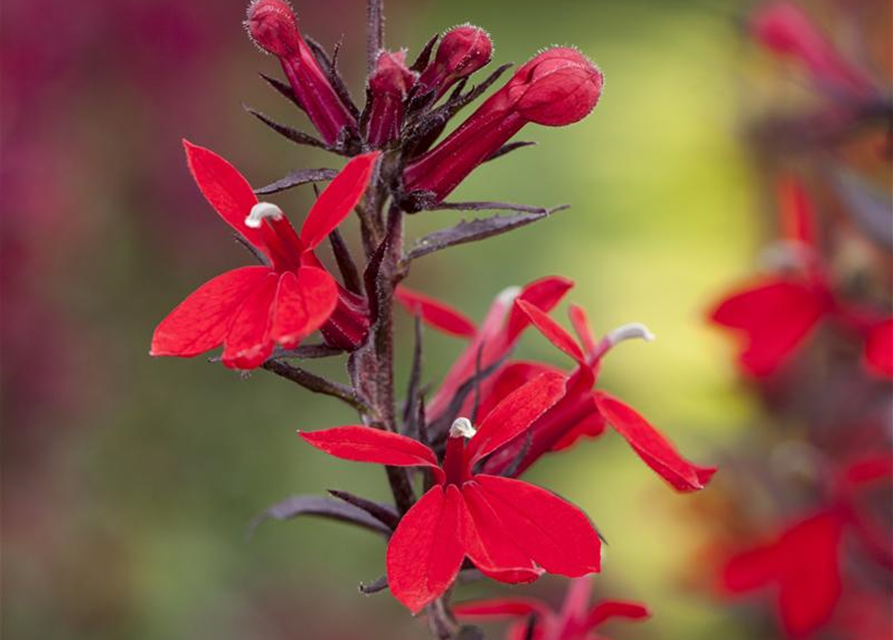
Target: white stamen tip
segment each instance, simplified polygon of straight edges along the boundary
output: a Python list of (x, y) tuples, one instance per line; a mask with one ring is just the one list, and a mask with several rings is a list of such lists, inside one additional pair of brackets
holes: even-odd
[(269, 218), (273, 220), (278, 220), (284, 218), (284, 213), (277, 205), (267, 202), (259, 202), (252, 207), (249, 214), (245, 219), (245, 225), (251, 228), (260, 228), (264, 219)]
[(521, 292), (523, 290), (517, 286), (512, 286), (503, 290), (498, 294), (497, 299), (500, 303), (504, 304), (508, 304), (513, 302)]
[(633, 339), (641, 339), (647, 342), (651, 342), (656, 339), (655, 335), (642, 323), (629, 323), (616, 328), (607, 335), (608, 342), (613, 346), (623, 341)]
[(472, 438), (477, 432), (468, 418), (460, 417), (453, 422), (450, 429), (449, 434), (450, 437), (459, 437)]

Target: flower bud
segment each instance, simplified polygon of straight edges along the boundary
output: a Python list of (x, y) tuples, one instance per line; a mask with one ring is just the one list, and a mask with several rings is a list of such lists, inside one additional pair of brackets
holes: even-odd
[(375, 70), (369, 78), (369, 91), (371, 103), (367, 135), (367, 140), (372, 147), (380, 148), (398, 137), (402, 126), (404, 113), (404, 102), (408, 92), (416, 82), (416, 74), (409, 70), (405, 63), (406, 51), (392, 52), (382, 52), (379, 56)]
[(332, 86), (309, 47), (301, 36), (296, 18), (290, 6), (282, 0), (255, 0), (248, 7), (246, 26), (253, 41), (263, 50), (278, 57), (296, 98), (326, 143), (332, 146), (337, 142), (343, 130), (357, 129), (355, 119)]
[[(437, 202), (442, 200), (479, 165), (486, 160), (529, 122), (550, 126), (563, 126), (577, 122), (589, 114), (598, 102), (603, 84), (603, 75), (585, 56), (571, 48), (553, 48), (539, 54), (519, 69), (508, 83), (484, 103), (458, 128), (440, 144), (408, 165), (404, 173), (405, 192), (429, 192)], [(407, 206), (418, 206), (423, 197), (415, 196), (417, 203), (410, 202)]]
[(818, 84), (850, 93), (863, 94), (872, 92), (872, 82), (857, 68), (842, 57), (832, 42), (822, 33), (801, 8), (789, 2), (781, 1), (768, 4), (759, 9), (753, 17), (751, 25), (755, 37), (767, 48), (777, 54), (790, 56), (803, 64)]
[(419, 81), (422, 94), (435, 91), (437, 99), (443, 95), (456, 81), (473, 73), (491, 61), (493, 47), (489, 35), (481, 28), (471, 25), (464, 25), (452, 29), (445, 33), (438, 47), (434, 60), (423, 72)]

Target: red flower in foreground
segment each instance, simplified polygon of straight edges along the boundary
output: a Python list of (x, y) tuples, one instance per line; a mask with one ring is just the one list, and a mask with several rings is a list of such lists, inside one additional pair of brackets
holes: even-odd
[(337, 322), (331, 329), (336, 334), (341, 325), (366, 325), (365, 316), (351, 318), (359, 313), (340, 301), (339, 285), (317, 260), (312, 250), (355, 208), (367, 187), (378, 153), (362, 155), (352, 159), (324, 191), (311, 209), (298, 236), (277, 205), (258, 201), (247, 180), (228, 162), (209, 150), (184, 141), (189, 168), (202, 193), (221, 217), (269, 262), (265, 265), (244, 267), (227, 272), (211, 280), (190, 295), (159, 324), (154, 333), (150, 353), (156, 356), (191, 357), (223, 345), (222, 362), (229, 368), (249, 369), (261, 365), (271, 354), (275, 344), (291, 349), (316, 330)]
[(801, 272), (765, 277), (737, 289), (721, 301), (709, 314), (710, 321), (741, 334), (743, 345), (738, 361), (744, 372), (760, 377), (774, 374), (803, 346), (822, 320), (832, 320), (859, 336), (865, 343), (864, 360), (869, 371), (883, 377), (893, 377), (893, 319), (885, 318), (875, 311), (861, 308), (841, 299), (833, 289), (829, 278), (822, 264), (815, 237), (812, 206), (801, 185), (793, 180), (782, 180), (779, 186), (784, 239), (793, 250), (791, 254), (800, 264)]
[[(633, 409), (605, 393), (592, 391), (602, 357), (620, 341), (633, 337), (649, 337), (648, 331), (639, 325), (621, 327), (598, 342), (593, 338), (583, 309), (572, 306), (570, 316), (581, 340), (582, 346), (544, 313), (556, 305), (573, 284), (569, 280), (546, 277), (518, 291), (510, 289), (495, 302), (481, 328), (475, 334), (473, 324), (463, 314), (443, 303), (413, 291), (398, 289), (398, 300), (411, 311), (418, 314), (432, 326), (446, 333), (472, 338), (472, 342), (452, 368), (429, 406), (428, 413), (434, 418), (438, 417), (461, 385), (474, 375), (477, 359), (482, 371), (509, 353), (523, 330), (532, 323), (562, 350), (574, 358), (580, 366), (566, 375), (552, 367), (538, 362), (514, 361), (502, 366), (481, 384), (479, 415), (485, 418), (501, 400), (524, 384), (542, 374), (565, 375), (568, 381), (566, 395), (532, 424), (525, 435), (503, 445), (483, 462), (483, 471), (499, 475), (520, 475), (544, 454), (569, 447), (581, 437), (601, 435), (608, 421), (630, 443), (643, 460), (679, 491), (691, 491), (703, 488), (717, 469), (710, 467), (699, 467), (682, 458), (670, 442)], [(475, 402), (470, 397), (462, 411), (469, 412)]]
[(431, 469), (436, 484), (403, 516), (388, 545), (387, 570), (390, 592), (413, 612), (417, 612), (445, 592), (454, 581), (466, 556), (483, 574), (505, 583), (532, 582), (544, 571), (574, 577), (600, 571), (600, 539), (584, 512), (549, 492), (525, 482), (474, 472), (475, 465), (502, 445), (524, 433), (537, 417), (553, 405), (564, 394), (564, 376), (547, 374), (528, 383), (507, 397), (486, 417), (476, 432), (469, 421), (460, 417), (451, 428), (442, 465), (430, 447), (407, 437), (362, 426), (346, 426), (299, 435), (314, 447), (341, 459), (397, 466), (421, 466)]
[[(703, 489), (717, 469), (713, 467), (701, 467), (684, 459), (668, 440), (631, 407), (605, 392), (593, 390), (602, 358), (617, 343), (630, 338), (654, 339), (642, 325), (627, 325), (610, 333), (598, 342), (594, 339), (584, 311), (579, 307), (571, 306), (570, 317), (580, 339), (580, 343), (540, 309), (524, 301), (518, 301), (518, 306), (553, 344), (576, 361), (578, 366), (568, 375), (567, 392), (564, 398), (532, 426), (530, 442), (516, 441), (493, 456), (485, 464), (485, 470), (492, 473), (505, 468), (527, 448), (516, 472), (521, 473), (543, 454), (569, 446), (580, 436), (601, 434), (606, 422), (625, 438), (642, 460), (678, 491), (691, 491)], [(549, 368), (535, 363), (519, 363), (519, 371), (511, 372), (520, 379)], [(516, 379), (507, 384), (518, 384)]]
[[(454, 612), (460, 618), (474, 620), (508, 619), (517, 621), (508, 629), (507, 640), (609, 640), (596, 631), (613, 617), (636, 621), (646, 619), (650, 614), (646, 607), (638, 603), (618, 601), (603, 601), (593, 605), (589, 604), (591, 585), (589, 577), (572, 580), (560, 612), (556, 612), (545, 602), (529, 598), (507, 598), (466, 602), (455, 605)], [(532, 636), (527, 635), (531, 617), (534, 617)]]

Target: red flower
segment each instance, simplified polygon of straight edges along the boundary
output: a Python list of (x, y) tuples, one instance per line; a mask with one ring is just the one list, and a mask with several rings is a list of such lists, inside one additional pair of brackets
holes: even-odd
[[(603, 624), (613, 618), (622, 618), (635, 621), (647, 618), (650, 614), (646, 607), (638, 603), (618, 601), (602, 601), (595, 605), (589, 605), (591, 581), (588, 577), (572, 580), (560, 612), (556, 612), (545, 602), (529, 598), (505, 598), (458, 603), (454, 608), (454, 613), (461, 619), (480, 620), (503, 619), (516, 620), (507, 632), (506, 640), (608, 640), (595, 632)], [(535, 617), (532, 637), (527, 635), (531, 617)]]
[(278, 57), (298, 102), (328, 145), (335, 145), (344, 131), (356, 129), (356, 120), (340, 98), (323, 71), (312, 51), (303, 38), (298, 28), (297, 20), (290, 6), (282, 0), (254, 0), (248, 7), (246, 27), (253, 41), (263, 50)]
[[(341, 306), (338, 282), (324, 270), (312, 251), (354, 208), (366, 190), (378, 153), (359, 156), (351, 160), (320, 196), (308, 215), (298, 236), (278, 206), (269, 203), (259, 202), (245, 178), (229, 163), (209, 150), (184, 141), (189, 168), (202, 193), (222, 218), (269, 261), (267, 265), (244, 267), (227, 272), (211, 280), (194, 292), (162, 321), (154, 332), (150, 354), (157, 356), (191, 357), (224, 344), (223, 363), (230, 368), (249, 369), (261, 365), (271, 354), (275, 343), (290, 349), (327, 323)], [(361, 317), (340, 324), (362, 325), (369, 322)], [(358, 313), (345, 308), (339, 312), (346, 317)]]
[(586, 57), (576, 50), (567, 48), (553, 48), (540, 53), (519, 69), (508, 83), (479, 107), (462, 125), (437, 146), (409, 164), (404, 172), (405, 192), (427, 192), (429, 197), (439, 202), (452, 191), (479, 165), (485, 161), (528, 123), (532, 122), (547, 126), (565, 126), (581, 120), (593, 110), (599, 99), (603, 82), (602, 74)]
[(795, 523), (769, 543), (740, 553), (731, 558), (722, 573), (722, 587), (731, 594), (744, 593), (772, 586), (776, 591), (778, 614), (785, 630), (791, 637), (798, 638), (807, 636), (828, 622), (841, 595), (840, 546), (845, 518), (839, 509), (823, 511)]
[(524, 482), (475, 472), (475, 464), (504, 444), (524, 433), (531, 424), (564, 394), (564, 376), (546, 374), (534, 380), (507, 397), (484, 419), (476, 433), (469, 421), (461, 417), (451, 428), (442, 465), (433, 451), (421, 443), (404, 436), (360, 426), (346, 426), (300, 435), (312, 446), (342, 459), (396, 466), (421, 466), (431, 469), (436, 483), (402, 518), (388, 545), (387, 560), (388, 583), (393, 595), (415, 613), (449, 589), (467, 556), (485, 575), (506, 583), (531, 582), (544, 571), (574, 577), (600, 571), (600, 540), (584, 512), (551, 493)]
[(812, 205), (801, 185), (792, 179), (782, 179), (779, 184), (783, 238), (789, 245), (787, 252), (799, 263), (800, 272), (762, 278), (737, 289), (721, 301), (709, 314), (710, 321), (738, 332), (743, 337), (743, 348), (738, 358), (741, 368), (749, 374), (760, 377), (774, 374), (803, 346), (822, 320), (833, 320), (865, 340), (865, 361), (868, 369), (879, 376), (893, 377), (893, 338), (891, 334), (891, 319), (881, 319), (875, 311), (860, 308), (838, 297), (822, 264), (815, 237)]
[[(600, 435), (606, 422), (624, 437), (644, 462), (680, 492), (703, 489), (717, 469), (713, 467), (700, 467), (684, 459), (670, 442), (632, 408), (603, 391), (593, 391), (602, 357), (619, 342), (633, 337), (654, 339), (642, 325), (628, 325), (612, 332), (597, 343), (593, 337), (584, 311), (575, 305), (570, 308), (570, 317), (580, 339), (580, 344), (567, 332), (540, 309), (522, 300), (516, 304), (552, 343), (575, 360), (578, 366), (568, 375), (567, 392), (564, 398), (538, 420), (531, 428), (530, 444), (519, 440), (509, 444), (485, 462), (484, 469), (489, 472), (499, 472), (511, 465), (516, 465), (516, 473), (520, 474), (545, 453), (567, 447), (582, 435)], [(519, 379), (549, 368), (533, 363), (519, 363), (524, 369)], [(523, 452), (523, 457), (519, 465), (513, 461)]]
[(882, 566), (893, 567), (889, 527), (875, 521), (860, 506), (867, 493), (878, 486), (888, 489), (893, 473), (893, 459), (888, 452), (855, 460), (842, 470), (827, 474), (832, 481), (830, 503), (811, 515), (793, 523), (772, 539), (731, 556), (722, 570), (719, 588), (725, 593), (735, 595), (772, 588), (777, 599), (777, 613), (784, 629), (791, 638), (807, 637), (831, 620), (843, 592), (842, 563), (842, 539), (845, 531), (850, 531), (861, 544), (861, 549)]

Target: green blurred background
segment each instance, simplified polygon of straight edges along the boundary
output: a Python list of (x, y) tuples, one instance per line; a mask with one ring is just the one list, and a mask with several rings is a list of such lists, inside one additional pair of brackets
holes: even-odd
[[(368, 533), (314, 519), (263, 525), (247, 544), (245, 526), (255, 513), (285, 496), (337, 488), (383, 498), (388, 494), (381, 469), (331, 460), (298, 444), (294, 431), (352, 422), (350, 411), (259, 371), (246, 379), (200, 358), (152, 360), (147, 354), (152, 327), (198, 283), (247, 259), (191, 183), (182, 158), (181, 137), (209, 146), (234, 162), (258, 186), (299, 167), (332, 166), (334, 160), (287, 144), (243, 112), (241, 102), (303, 127), (307, 123), (258, 79), (256, 71), (278, 72), (276, 61), (257, 52), (239, 27), (246, 8), (241, 0), (95, 2), (86, 7), (59, 2), (11, 0), (4, 5), (4, 421), (3, 632), (10, 640), (196, 638), (424, 638), (422, 625), (385, 594), (363, 598), (355, 587), (383, 573), (384, 544)], [(745, 7), (734, 2), (635, 0), (523, 3), (508, 0), (387, 2), (387, 45), (416, 52), (431, 35), (466, 20), (489, 30), (496, 45), (495, 62), (523, 62), (543, 46), (573, 43), (600, 65), (607, 79), (602, 101), (589, 119), (568, 129), (528, 128), (519, 137), (540, 143), (480, 168), (452, 199), (497, 199), (541, 205), (572, 203), (573, 209), (513, 234), (426, 258), (415, 266), (408, 284), (451, 302), (479, 321), (498, 290), (552, 273), (577, 280), (571, 299), (587, 308), (598, 332), (635, 320), (648, 324), (659, 341), (624, 344), (605, 364), (602, 385), (640, 409), (694, 460), (714, 464), (754, 410), (736, 383), (729, 348), (703, 321), (704, 306), (752, 264), (761, 204), (738, 131), (746, 50), (736, 24)], [(608, 539), (604, 573), (594, 581), (598, 597), (644, 600), (655, 612), (651, 622), (612, 629), (614, 638), (736, 638), (730, 615), (696, 587), (703, 522), (691, 516), (710, 495), (677, 495), (646, 467), (617, 436), (610, 434), (540, 463), (529, 476), (584, 507)], [(365, 5), (358, 0), (296, 4), (303, 30), (329, 46), (344, 34), (341, 64), (360, 95)], [(429, 334), (425, 378), (436, 383), (463, 345), (456, 340)], [(558, 579), (527, 588), (474, 584), (457, 595), (539, 592), (554, 599), (565, 587)], [(445, 211), (410, 218), (409, 236), (454, 223), (461, 215)], [(553, 349), (530, 331), (519, 353), (563, 364)], [(276, 199), (296, 217), (308, 208), (313, 192), (298, 189)], [(408, 359), (411, 325), (401, 318), (403, 360)], [(319, 369), (340, 376), (339, 363)]]

